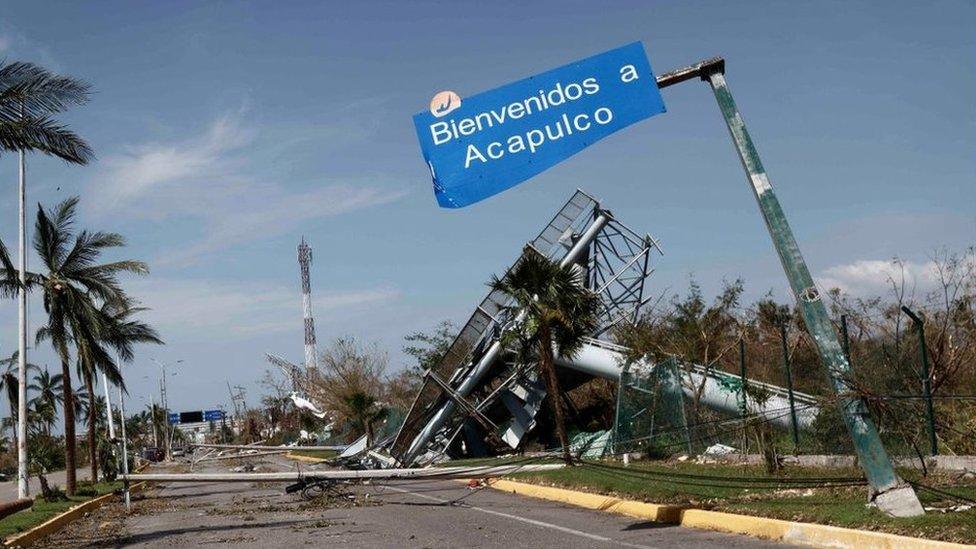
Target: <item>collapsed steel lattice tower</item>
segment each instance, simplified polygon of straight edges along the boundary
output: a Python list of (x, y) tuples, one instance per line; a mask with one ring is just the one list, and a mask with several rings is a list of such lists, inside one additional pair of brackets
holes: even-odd
[(314, 324), (311, 308), (310, 269), (312, 258), (312, 250), (303, 237), (298, 247), (298, 260), (300, 267), (301, 277), (304, 326), (304, 348), (306, 373), (310, 373), (317, 368), (317, 362), (315, 346), (316, 342)]
[[(517, 447), (526, 433), (532, 429), (546, 391), (531, 364), (520, 364), (502, 344), (501, 333), (517, 321), (510, 309), (508, 296), (493, 290), (479, 305), (438, 365), (426, 373), (424, 382), (390, 450), (391, 456), (404, 465), (427, 461), (444, 454), (463, 430), (465, 443), (479, 444), (484, 440), (498, 448)], [(591, 196), (579, 189), (528, 246), (528, 253), (539, 253), (564, 266), (572, 265), (582, 270), (587, 287), (601, 298), (600, 326), (589, 336), (596, 338), (606, 337), (610, 329), (622, 321), (634, 322), (645, 299), (645, 281), (651, 273), (651, 253), (660, 248), (650, 235), (639, 235), (618, 221)]]

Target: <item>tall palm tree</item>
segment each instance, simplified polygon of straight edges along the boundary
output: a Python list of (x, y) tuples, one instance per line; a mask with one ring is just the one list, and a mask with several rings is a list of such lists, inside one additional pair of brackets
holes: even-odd
[[(148, 269), (143, 262), (127, 260), (99, 264), (97, 260), (104, 249), (124, 246), (125, 240), (121, 235), (114, 233), (81, 231), (75, 234), (74, 227), (78, 197), (72, 197), (62, 202), (50, 211), (39, 205), (36, 219), (33, 243), (45, 270), (41, 273), (26, 273), (26, 286), (42, 290), (47, 322), (38, 330), (37, 339), (50, 341), (61, 363), (67, 477), (65, 485), (68, 494), (73, 494), (76, 486), (75, 416), (74, 394), (71, 385), (71, 346), (75, 351), (75, 356), (101, 364), (111, 362), (111, 356), (103, 341), (111, 331), (108, 321), (99, 304), (124, 302), (124, 293), (118, 282), (118, 274), (127, 272), (141, 274), (147, 273)], [(10, 278), (9, 273), (0, 272), (0, 279)]]
[[(19, 351), (14, 351), (12, 355), (8, 358), (0, 360), (0, 367), (4, 368), (0, 374), (0, 391), (5, 391), (7, 395), (11, 418), (17, 418), (18, 402), (18, 375)], [(27, 366), (28, 372), (39, 370), (38, 366), (28, 362)]]
[[(93, 153), (85, 141), (53, 118), (71, 106), (87, 103), (90, 86), (85, 82), (69, 77), (55, 75), (37, 65), (22, 62), (0, 63), (0, 153), (16, 150), (19, 154), (18, 216), (19, 256), (19, 271), (26, 271), (26, 203), (25, 152), (37, 151), (58, 157), (70, 163), (85, 164), (93, 157)], [(19, 368), (19, 392), (26, 393), (27, 374), (25, 362), (27, 358), (26, 310), (27, 306), (24, 272), (20, 272), (15, 286), (20, 313), (18, 327), (18, 343), (21, 354)], [(18, 493), (21, 498), (27, 497), (27, 488), (26, 403), (22, 401), (19, 407), (24, 416), (18, 427), (18, 434), (25, 439), (18, 443)], [(2, 267), (13, 272), (5, 252)], [(9, 294), (9, 289), (1, 289), (0, 294)], [(25, 395), (18, 400), (27, 400)]]
[[(58, 407), (62, 400), (61, 394), (62, 388), (63, 374), (51, 374), (46, 368), (34, 376), (33, 381), (28, 388), (38, 393), (34, 400), (38, 402), (38, 409), (42, 404), (48, 409), (53, 410), (55, 419)], [(44, 431), (46, 435), (50, 435), (53, 420), (46, 424)]]
[(503, 278), (493, 277), (489, 283), (490, 287), (509, 296), (515, 303), (509, 308), (512, 313), (524, 316), (511, 334), (535, 347), (539, 373), (545, 381), (558, 439), (562, 447), (564, 461), (572, 463), (565, 423), (562, 393), (554, 366), (554, 352), (566, 357), (573, 357), (582, 346), (584, 337), (593, 332), (598, 323), (599, 298), (584, 286), (581, 274), (572, 266), (562, 267), (546, 258), (531, 248), (526, 248), (522, 258)]

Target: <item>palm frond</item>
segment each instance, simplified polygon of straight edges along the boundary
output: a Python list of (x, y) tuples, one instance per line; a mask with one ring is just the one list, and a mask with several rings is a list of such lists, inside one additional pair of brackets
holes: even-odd
[(120, 247), (125, 245), (125, 240), (123, 236), (117, 233), (95, 232), (82, 231), (77, 235), (73, 249), (65, 256), (62, 268), (65, 272), (72, 272), (90, 266), (99, 255), (103, 249), (113, 247)]
[(91, 85), (85, 81), (70, 77), (54, 74), (35, 64), (24, 62), (14, 62), (0, 66), (0, 116), (42, 116), (61, 112), (72, 106), (85, 104), (89, 98)]
[(86, 164), (94, 158), (94, 152), (86, 141), (66, 126), (48, 117), (41, 118), (26, 118), (0, 123), (0, 150), (17, 151), (39, 151), (60, 158), (66, 162), (78, 164)]

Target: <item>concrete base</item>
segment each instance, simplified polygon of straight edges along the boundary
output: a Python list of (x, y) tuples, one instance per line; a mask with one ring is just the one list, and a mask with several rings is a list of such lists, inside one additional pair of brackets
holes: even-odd
[(877, 495), (874, 499), (874, 503), (881, 510), (887, 514), (894, 517), (911, 517), (924, 515), (925, 512), (913, 488), (908, 485), (903, 485)]

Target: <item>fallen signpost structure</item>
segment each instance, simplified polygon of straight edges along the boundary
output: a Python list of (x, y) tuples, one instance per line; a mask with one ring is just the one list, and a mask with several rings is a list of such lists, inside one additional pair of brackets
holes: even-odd
[(348, 445), (307, 446), (286, 446), (280, 445), (276, 446), (268, 445), (240, 445), (199, 443), (201, 444), (190, 444), (191, 447), (208, 449), (231, 450), (285, 450), (289, 451), (296, 450), (321, 451), (342, 451), (346, 449)]
[(279, 472), (237, 473), (138, 473), (122, 476), (124, 480), (132, 482), (292, 482), (311, 479), (352, 481), (359, 480), (414, 480), (482, 478), (502, 476), (518, 473), (551, 471), (566, 466), (559, 463), (551, 464), (534, 464), (464, 467), (448, 467), (417, 469), (334, 470), (330, 471), (301, 471)]
[[(441, 459), (459, 439), (478, 453), (499, 437), (515, 449), (533, 426), (545, 393), (526, 365), (515, 363), (504, 364), (506, 351), (500, 336), (521, 322), (522, 314), (512, 314), (507, 297), (494, 290), (482, 301), (438, 365), (426, 371), (423, 385), (388, 452), (402, 467)], [(718, 56), (656, 77), (658, 90), (691, 80), (701, 80), (710, 87), (737, 153), (804, 322), (817, 350), (869, 487), (869, 499), (888, 515), (905, 517), (925, 514), (914, 489), (897, 474), (863, 399), (850, 387), (851, 366), (817, 288), (725, 79), (725, 60)], [(597, 341), (619, 322), (635, 318), (642, 304), (651, 248), (658, 248), (657, 242), (618, 225), (611, 214), (585, 193), (578, 192), (528, 247), (562, 266), (575, 265), (582, 270), (588, 288), (601, 297), (607, 316), (598, 333), (588, 334)], [(461, 201), (439, 201), (444, 207), (461, 207), (521, 182), (526, 176), (504, 186), (496, 186), (483, 196), (461, 196)], [(436, 173), (429, 157), (425, 156), (434, 176), (435, 194), (444, 191), (443, 178), (454, 173), (443, 168)], [(598, 342), (591, 350), (598, 363), (615, 354), (616, 349), (602, 349)], [(787, 393), (794, 437), (798, 429), (793, 390)], [(601, 239), (609, 240), (616, 236), (625, 247), (611, 245), (600, 250)], [(596, 369), (607, 377), (620, 377), (617, 367)], [(562, 365), (587, 370), (591, 365), (564, 360)], [(419, 128), (431, 120), (424, 112), (414, 117)], [(493, 417), (489, 412), (500, 400), (506, 409)], [(600, 258), (612, 260), (610, 269), (599, 269)], [(543, 169), (568, 155), (541, 164)], [(537, 165), (526, 172), (530, 176), (540, 171)], [(510, 422), (498, 424), (499, 415)], [(418, 132), (424, 146), (424, 132)]]

